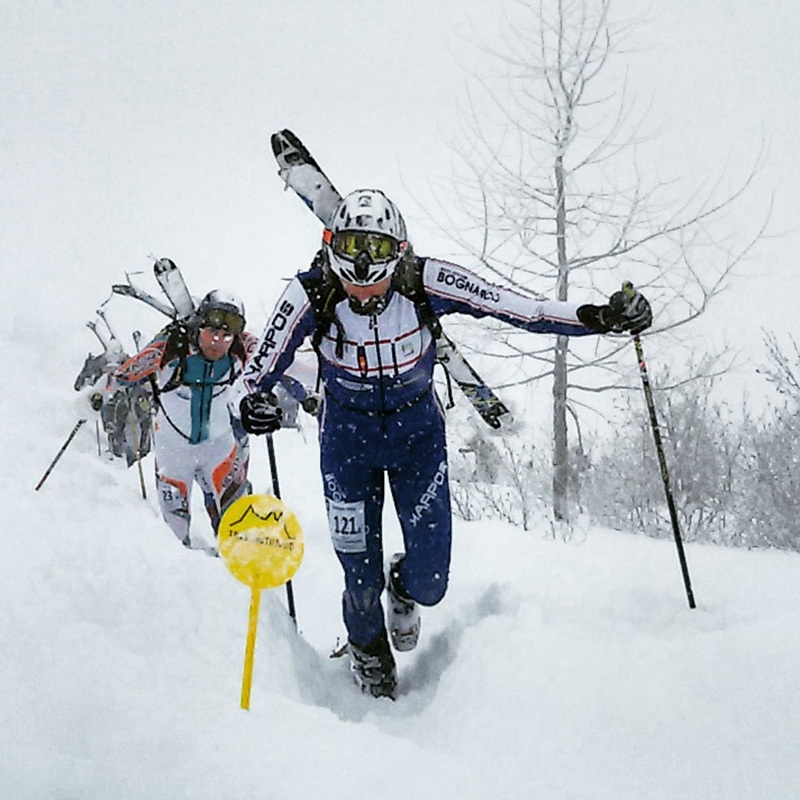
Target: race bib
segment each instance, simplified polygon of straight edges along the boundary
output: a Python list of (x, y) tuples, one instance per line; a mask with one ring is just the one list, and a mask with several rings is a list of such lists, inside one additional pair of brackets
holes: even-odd
[(349, 503), (327, 499), (327, 504), (330, 534), (335, 550), (344, 554), (366, 552), (366, 542), (365, 506), (364, 501)]

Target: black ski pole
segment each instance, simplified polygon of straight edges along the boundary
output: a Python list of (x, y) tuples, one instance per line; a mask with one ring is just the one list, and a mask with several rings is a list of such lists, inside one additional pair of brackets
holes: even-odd
[[(273, 494), (276, 498), (281, 499), (276, 460), (272, 433), (266, 434), (269, 461), (273, 487)], [(292, 583), (290, 579), (286, 583), (287, 601), (289, 614), (296, 628), (297, 624)]]
[(78, 420), (68, 437), (52, 461), (42, 477), (34, 489), (38, 491), (44, 483), (63, 454), (77, 433), (80, 427), (87, 421), (85, 417)]
[[(668, 469), (664, 451), (651, 387), (642, 345), (639, 334), (634, 334), (633, 339), (652, 430), (672, 526), (689, 607), (693, 610), (696, 606), (686, 559), (683, 546), (675, 504), (670, 485)], [(633, 286), (630, 282), (625, 282), (622, 289), (626, 294), (630, 294), (634, 291)]]

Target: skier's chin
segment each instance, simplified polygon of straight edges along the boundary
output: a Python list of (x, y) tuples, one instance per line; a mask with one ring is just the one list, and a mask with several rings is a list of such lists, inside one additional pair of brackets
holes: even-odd
[(386, 307), (386, 296), (371, 297), (363, 302), (351, 296), (347, 296), (350, 308), (355, 314), (367, 316), (379, 315)]
[(203, 348), (201, 348), (201, 353), (207, 361), (217, 361), (226, 355), (229, 349), (227, 344), (220, 346), (214, 346)]

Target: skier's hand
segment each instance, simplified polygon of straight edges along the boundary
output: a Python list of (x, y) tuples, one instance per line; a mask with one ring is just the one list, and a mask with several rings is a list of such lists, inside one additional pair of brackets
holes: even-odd
[(281, 426), (283, 412), (280, 406), (276, 405), (274, 396), (263, 392), (257, 392), (245, 396), (240, 402), (239, 406), (241, 417), (242, 425), (248, 433), (256, 435), (272, 433), (278, 430)]
[(649, 303), (643, 295), (635, 290), (631, 283), (626, 283), (621, 290), (616, 292), (611, 296), (607, 305), (600, 306), (590, 305), (582, 305), (577, 310), (577, 315), (582, 324), (598, 333), (620, 333), (626, 331), (636, 335), (652, 325), (652, 311)]
[(322, 396), (314, 392), (309, 392), (304, 400), (301, 402), (301, 406), (305, 412), (313, 416), (317, 416), (319, 414), (322, 403)]
[(614, 293), (609, 300), (609, 312), (605, 315), (611, 331), (616, 332), (629, 332), (637, 335), (652, 325), (652, 310), (649, 303), (645, 297), (633, 287), (632, 283), (626, 282), (621, 290)]

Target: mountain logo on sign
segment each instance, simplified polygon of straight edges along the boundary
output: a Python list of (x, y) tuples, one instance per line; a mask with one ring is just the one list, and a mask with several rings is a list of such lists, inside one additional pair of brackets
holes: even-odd
[(231, 522), (230, 526), (231, 534), (235, 533), (238, 527), (239, 531), (254, 528), (260, 528), (278, 526), (282, 526), (283, 532), (287, 538), (292, 539), (296, 538), (294, 534), (290, 532), (287, 526), (283, 522), (284, 513), (283, 510), (271, 510), (265, 515), (259, 514), (255, 509), (254, 505), (250, 504), (240, 518)]

